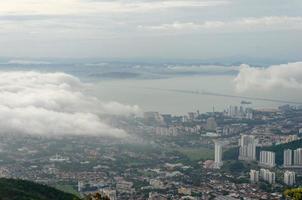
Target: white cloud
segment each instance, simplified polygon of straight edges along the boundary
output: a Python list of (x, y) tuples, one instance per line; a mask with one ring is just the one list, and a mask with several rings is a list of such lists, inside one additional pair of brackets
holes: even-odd
[[(6, 37), (24, 41), (30, 39), (37, 41), (47, 39), (47, 41), (61, 39), (65, 42), (69, 40), (80, 39), (85, 40), (111, 38), (117, 36), (126, 35), (131, 31), (136, 31), (137, 21), (145, 21), (160, 12), (169, 10), (180, 11), (184, 8), (195, 8), (214, 7), (220, 5), (227, 4), (229, 1), (215, 0), (210, 1), (202, 0), (148, 0), (144, 1), (132, 0), (117, 0), (113, 1), (109, 0), (47, 0), (43, 1), (37, 0), (12, 0), (8, 1), (0, 1), (0, 34)], [(142, 18), (135, 15), (144, 15)], [(149, 16), (144, 14), (148, 12)], [(2, 37), (4, 41), (8, 40)]]
[(98, 116), (102, 114), (109, 114), (126, 115), (132, 113), (136, 114), (140, 111), (138, 106), (131, 106), (125, 105), (115, 102), (104, 102), (84, 92), (90, 86), (82, 83), (79, 79), (64, 73), (46, 73), (17, 71), (15, 72), (0, 72), (0, 129), (2, 132), (47, 135), (59, 135), (63, 134), (86, 135), (100, 135), (118, 137), (122, 137), (128, 135), (122, 130), (111, 127), (102, 121)]
[(143, 12), (156, 10), (161, 9), (179, 8), (192, 7), (201, 7), (216, 6), (228, 3), (228, 1), (210, 1), (198, 0), (200, 1), (192, 0), (174, 0), (152, 1), (140, 1), (132, 0), (134, 1), (119, 0), (115, 1), (107, 0), (102, 1), (92, 0), (59, 0), (61, 1), (53, 0), (42, 1), (38, 0), (12, 0), (8, 1), (2, 1), (0, 4), (0, 13), (5, 14), (28, 14), (32, 15), (34, 14), (38, 15), (43, 14), (49, 15), (68, 14), (90, 14), (102, 12), (109, 13), (134, 12)]
[(31, 60), (22, 60), (12, 59), (14, 60), (10, 60), (6, 63), (8, 64), (12, 64), (27, 65), (48, 65), (52, 63), (47, 61)]
[(242, 65), (238, 75), (235, 79), (236, 89), (241, 92), (248, 90), (268, 90), (277, 88), (298, 89), (302, 89), (302, 62), (298, 62), (294, 63), (291, 63), (279, 65), (273, 65), (267, 68), (250, 67), (249, 65)]
[(156, 31), (168, 31), (166, 32), (175, 31), (181, 32), (202, 31), (211, 31), (216, 30), (226, 32), (246, 31), (261, 30), (267, 30), (265, 29), (274, 30), (300, 29), (302, 29), (302, 17), (275, 16), (268, 16), (270, 17), (248, 18), (244, 18), (236, 20), (230, 21), (206, 21), (201, 23), (191, 22), (176, 22), (169, 24), (164, 24), (152, 26), (146, 25), (141, 25), (137, 27), (145, 30)]

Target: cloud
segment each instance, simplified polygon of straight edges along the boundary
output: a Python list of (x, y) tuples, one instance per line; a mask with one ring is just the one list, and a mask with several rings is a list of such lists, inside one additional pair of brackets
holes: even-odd
[(10, 133), (19, 133), (50, 136), (55, 135), (97, 135), (117, 137), (123, 137), (127, 135), (124, 131), (110, 126), (101, 120), (99, 116), (103, 114), (121, 115), (136, 114), (140, 112), (138, 106), (133, 106), (123, 105), (117, 102), (103, 102), (85, 92), (90, 86), (83, 83), (75, 77), (64, 73), (42, 73), (30, 71), (16, 71), (14, 72), (0, 72), (0, 128), (1, 132)]
[[(178, 12), (184, 9), (202, 9), (206, 7), (215, 7), (221, 5), (228, 4), (227, 0), (164, 0), (106, 0), (49, 0), (45, 1), (35, 0), (11, 0), (9, 1), (0, 1), (0, 34), (8, 38), (13, 39), (12, 44), (17, 40), (26, 41), (30, 40), (39, 41), (45, 41), (47, 38), (47, 43), (56, 44), (49, 41), (57, 42), (62, 39), (66, 42), (72, 40), (84, 40), (86, 41), (100, 39), (104, 39), (128, 36), (137, 32), (136, 28), (139, 23), (136, 21), (146, 21), (155, 19), (151, 15), (158, 15), (158, 13), (166, 13), (166, 11)], [(8, 40), (2, 36), (3, 42)], [(150, 13), (147, 17), (146, 13)]]
[(277, 16), (265, 16), (267, 17), (251, 18), (242, 18), (237, 20), (229, 21), (207, 21), (199, 23), (193, 22), (176, 22), (169, 24), (164, 24), (151, 26), (147, 25), (141, 25), (137, 27), (140, 29), (158, 31), (164, 31), (168, 32), (171, 31), (185, 32), (198, 31), (211, 31), (216, 30), (225, 32), (248, 31), (267, 30), (265, 29), (277, 30), (300, 29), (302, 29), (302, 17)]
[(30, 15), (59, 15), (74, 14), (78, 15), (85, 14), (92, 14), (101, 12), (106, 13), (115, 13), (134, 12), (138, 12), (142, 13), (148, 11), (152, 11), (160, 9), (187, 8), (185, 7), (205, 7), (223, 5), (229, 2), (220, 0), (216, 1), (192, 0), (174, 0), (152, 1), (138, 1), (134, 0), (129, 1), (125, 0), (118, 0), (114, 1), (108, 0), (101, 1), (77, 0), (49, 0), (45, 1), (35, 0), (28, 1), (20, 0), (9, 0), (11, 1), (0, 2), (0, 12), (6, 14), (14, 14), (18, 13)]
[(237, 76), (234, 81), (236, 85), (236, 89), (241, 92), (248, 90), (269, 90), (277, 88), (298, 89), (302, 89), (302, 62), (294, 62), (296, 63), (291, 63), (279, 65), (273, 65), (267, 68), (252, 67), (248, 65), (241, 65), (239, 72)]
[(12, 59), (14, 60), (10, 60), (6, 63), (8, 64), (12, 64), (27, 65), (48, 65), (52, 63), (47, 61), (31, 60), (20, 60)]

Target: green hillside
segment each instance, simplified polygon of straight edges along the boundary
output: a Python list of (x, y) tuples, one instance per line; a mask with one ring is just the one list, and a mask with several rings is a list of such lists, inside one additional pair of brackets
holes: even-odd
[(283, 144), (275, 145), (268, 147), (259, 148), (259, 151), (264, 150), (272, 151), (276, 153), (276, 162), (278, 165), (282, 165), (283, 163), (283, 151), (286, 149), (290, 149), (294, 150), (298, 148), (302, 148), (302, 139)]
[[(283, 163), (283, 151), (286, 149), (290, 149), (294, 150), (298, 148), (302, 148), (302, 139), (283, 144), (268, 146), (270, 147), (258, 147), (257, 150), (257, 159), (259, 159), (259, 155), (262, 150), (272, 151), (276, 153), (276, 164), (278, 165), (282, 165)], [(239, 153), (239, 149), (238, 147), (234, 147), (234, 148), (227, 149), (223, 154), (223, 159), (226, 160), (237, 160), (238, 158)]]
[(1, 178), (0, 181), (0, 200), (79, 200), (79, 198), (71, 194), (66, 193), (51, 187), (43, 185), (28, 181), (21, 180), (9, 179)]

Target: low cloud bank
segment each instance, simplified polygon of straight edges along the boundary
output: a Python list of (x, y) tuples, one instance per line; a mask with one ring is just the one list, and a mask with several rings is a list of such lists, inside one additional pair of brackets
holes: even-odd
[(267, 68), (252, 67), (248, 65), (241, 65), (239, 70), (239, 74), (237, 76), (234, 81), (235, 81), (237, 91), (241, 92), (249, 90), (268, 90), (277, 88), (298, 89), (302, 89), (302, 62), (291, 63), (278, 65), (273, 65)]
[(123, 115), (136, 114), (140, 112), (139, 106), (134, 106), (124, 105), (117, 102), (103, 102), (96, 98), (86, 93), (85, 90), (89, 88), (89, 85), (83, 83), (75, 77), (64, 73), (44, 73), (29, 71), (17, 71), (13, 72), (0, 72), (0, 131), (6, 133), (17, 133), (24, 134), (45, 135), (49, 136), (56, 135), (97, 135), (117, 137), (124, 137), (128, 135), (122, 130), (114, 128), (102, 121), (98, 115), (103, 114)]
[(207, 73), (220, 74), (227, 73), (233, 73), (238, 72), (239, 68), (239, 66), (227, 66), (209, 65), (193, 65), (189, 66), (173, 65), (172, 66), (168, 66), (168, 70), (172, 72), (188, 72)]
[(215, 21), (193, 22), (175, 22), (166, 24), (154, 25), (139, 25), (138, 28), (144, 30), (151, 31), (178, 32), (183, 32), (206, 31), (212, 31), (233, 32), (249, 31), (270, 30), (301, 30), (302, 26), (302, 17), (278, 16), (264, 16), (266, 17), (254, 18), (242, 18), (237, 20), (225, 21)]
[(12, 64), (25, 65), (48, 65), (52, 63), (47, 61), (31, 60), (10, 60), (6, 63), (8, 64)]

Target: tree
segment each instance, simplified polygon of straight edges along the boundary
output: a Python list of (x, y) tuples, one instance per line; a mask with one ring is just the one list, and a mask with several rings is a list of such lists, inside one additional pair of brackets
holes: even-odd
[(101, 194), (97, 192), (98, 193), (88, 195), (85, 199), (86, 200), (109, 200), (111, 199), (107, 196), (102, 196)]
[(297, 188), (293, 189), (288, 189), (284, 191), (284, 195), (286, 199), (295, 200), (302, 200), (302, 188)]

